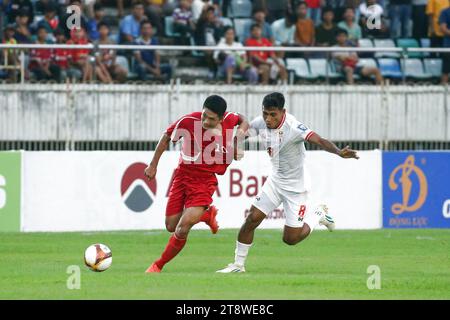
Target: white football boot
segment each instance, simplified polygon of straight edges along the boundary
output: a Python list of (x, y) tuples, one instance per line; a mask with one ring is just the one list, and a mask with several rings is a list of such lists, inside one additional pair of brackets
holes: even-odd
[(334, 230), (335, 228), (335, 223), (333, 217), (328, 213), (328, 209), (326, 205), (319, 205), (318, 208), (319, 209), (323, 212), (322, 216), (319, 221), (319, 224), (325, 226), (330, 232)]
[(245, 272), (245, 267), (234, 263), (229, 263), (228, 266), (223, 269), (216, 271), (216, 273), (241, 273)]

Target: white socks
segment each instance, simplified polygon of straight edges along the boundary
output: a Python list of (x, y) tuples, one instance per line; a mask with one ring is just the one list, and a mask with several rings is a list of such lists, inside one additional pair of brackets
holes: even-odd
[(245, 244), (241, 243), (238, 241), (236, 241), (235, 260), (235, 264), (242, 266), (244, 266), (246, 258), (247, 258), (248, 252), (252, 244)]
[(306, 215), (304, 219), (304, 223), (308, 224), (308, 225), (310, 228), (310, 233), (312, 233), (312, 232), (317, 225), (318, 225), (321, 218), (325, 213), (322, 208), (322, 207), (318, 206), (320, 207), (315, 208), (314, 211), (309, 211), (307, 215)]

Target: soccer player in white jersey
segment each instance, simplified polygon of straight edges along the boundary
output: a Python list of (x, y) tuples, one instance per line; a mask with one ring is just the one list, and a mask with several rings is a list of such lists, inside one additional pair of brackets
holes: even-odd
[(254, 231), (266, 217), (270, 213), (281, 204), (283, 204), (286, 219), (283, 236), (283, 241), (289, 245), (295, 245), (308, 237), (317, 225), (325, 225), (331, 232), (334, 228), (334, 222), (325, 205), (320, 205), (315, 208), (309, 208), (307, 187), (305, 186), (304, 177), (305, 141), (318, 145), (324, 150), (344, 158), (359, 158), (356, 152), (348, 147), (340, 149), (333, 143), (321, 137), (299, 121), (284, 108), (285, 100), (281, 93), (275, 92), (266, 96), (263, 101), (262, 115), (253, 120), (250, 125), (249, 136), (259, 135), (265, 142), (265, 147), (271, 158), (272, 166), (272, 171), (265, 183), (260, 193), (256, 198), (245, 221), (240, 230), (236, 244), (235, 261), (217, 273), (245, 272), (245, 262), (254, 237)]

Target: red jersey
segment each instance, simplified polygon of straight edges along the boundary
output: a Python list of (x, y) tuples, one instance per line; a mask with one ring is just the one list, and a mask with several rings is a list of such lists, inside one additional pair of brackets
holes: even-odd
[(65, 69), (69, 68), (69, 58), (71, 54), (69, 49), (55, 49), (54, 52), (54, 60), (55, 64), (59, 66), (60, 68)]
[[(76, 63), (86, 58), (89, 54), (90, 50), (88, 49), (73, 49), (69, 51), (73, 62)], [(72, 40), (67, 41), (67, 44), (84, 45), (89, 44), (89, 40), (83, 38), (82, 39)]]
[(201, 120), (202, 112), (195, 112), (184, 116), (168, 127), (165, 133), (171, 137), (171, 141), (175, 142), (183, 138), (179, 167), (190, 170), (199, 170), (223, 175), (233, 159), (234, 154), (233, 149), (233, 130), (239, 121), (239, 115), (236, 113), (226, 112), (223, 117), (221, 133), (215, 130), (203, 129)]
[(50, 62), (53, 56), (53, 50), (51, 49), (32, 49), (30, 52), (30, 61), (29, 68), (32, 69), (39, 67), (37, 61), (42, 62)]
[[(250, 38), (246, 40), (245, 44), (246, 46), (257, 47), (269, 47), (273, 46), (271, 42), (266, 38), (262, 38), (259, 40), (252, 38)], [(249, 51), (249, 53), (248, 53), (250, 57), (254, 55), (258, 56), (265, 61), (271, 56), (273, 52), (269, 51)]]

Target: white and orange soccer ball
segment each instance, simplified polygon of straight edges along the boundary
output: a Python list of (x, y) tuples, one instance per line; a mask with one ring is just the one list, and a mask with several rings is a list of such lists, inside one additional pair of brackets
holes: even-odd
[(84, 259), (86, 266), (93, 271), (97, 272), (101, 272), (107, 270), (111, 266), (112, 262), (112, 253), (109, 247), (103, 244), (93, 244), (87, 248), (85, 252)]

